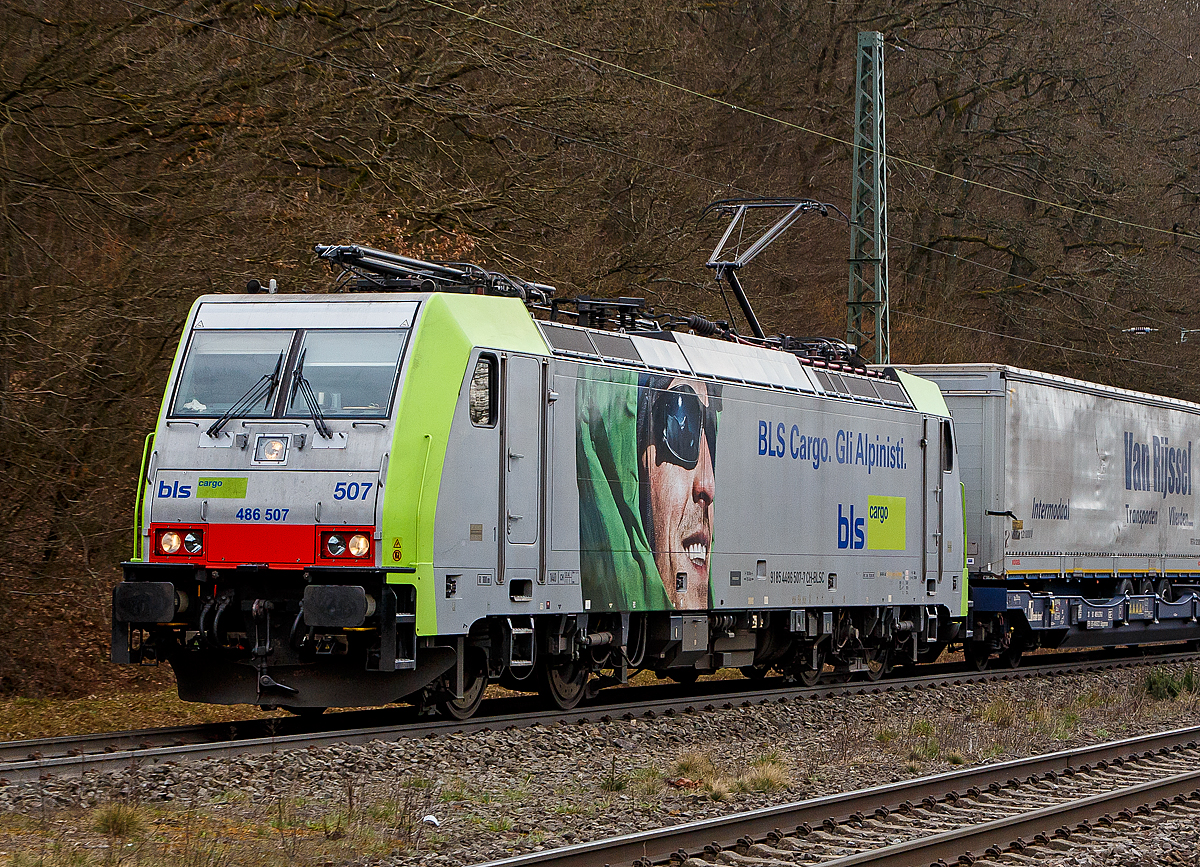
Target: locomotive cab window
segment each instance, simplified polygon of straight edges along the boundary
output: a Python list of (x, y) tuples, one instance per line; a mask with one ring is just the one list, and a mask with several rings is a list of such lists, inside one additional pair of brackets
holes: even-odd
[(303, 383), (307, 383), (324, 417), (379, 418), (387, 416), (407, 332), (403, 330), (373, 330), (348, 331), (326, 330), (308, 330), (305, 334), (293, 368), (287, 416), (308, 416), (310, 411), (303, 395)]
[(496, 422), (497, 365), (495, 357), (488, 355), (480, 355), (470, 378), (468, 399), (470, 419), (473, 425), (481, 427), (493, 427)]
[(941, 421), (941, 440), (942, 456), (941, 461), (943, 471), (947, 473), (952, 472), (953, 468), (954, 449), (952, 423), (948, 420)]
[(247, 417), (268, 417), (272, 415), (279, 384), (268, 390), (267, 384), (273, 375), (281, 377), (294, 331), (197, 331), (192, 338), (179, 380), (171, 415), (179, 417), (217, 417), (226, 412), (261, 383), (260, 397), (242, 414)]

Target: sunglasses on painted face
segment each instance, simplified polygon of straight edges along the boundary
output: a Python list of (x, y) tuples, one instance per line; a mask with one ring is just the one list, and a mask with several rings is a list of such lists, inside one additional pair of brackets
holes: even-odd
[(694, 469), (699, 461), (701, 436), (706, 434), (710, 459), (715, 463), (717, 411), (711, 406), (706, 406), (692, 387), (688, 385), (679, 385), (667, 391), (657, 393), (653, 405), (653, 432), (658, 462), (667, 461), (688, 470)]

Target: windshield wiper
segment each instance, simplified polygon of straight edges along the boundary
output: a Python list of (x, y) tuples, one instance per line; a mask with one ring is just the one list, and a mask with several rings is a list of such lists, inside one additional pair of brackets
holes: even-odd
[(280, 353), (273, 372), (264, 375), (236, 402), (208, 428), (207, 435), (212, 438), (217, 438), (225, 425), (232, 419), (245, 413), (260, 400), (264, 400), (264, 411), (267, 407), (278, 383), (286, 349)]
[(311, 385), (302, 372), (307, 349), (303, 349), (298, 359), (293, 377), (291, 394), (289, 398), (289, 405), (294, 401), (297, 390), (302, 394), (317, 431), (324, 439), (332, 439), (333, 435), (331, 430), (325, 420)]

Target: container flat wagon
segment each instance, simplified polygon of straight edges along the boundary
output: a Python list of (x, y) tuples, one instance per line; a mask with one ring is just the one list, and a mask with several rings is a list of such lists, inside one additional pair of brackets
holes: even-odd
[(1193, 472), (1193, 446), (1200, 437), (1200, 404), (996, 364), (915, 365), (905, 368), (939, 385), (953, 416), (964, 491), (968, 570), (975, 616), (984, 618), (983, 636), (989, 632), (986, 614), (1006, 614), (1009, 641), (1055, 646), (1089, 646), (1191, 639), (1196, 631), (1193, 591), (1200, 580), (1200, 536), (1195, 527), (1197, 504)]

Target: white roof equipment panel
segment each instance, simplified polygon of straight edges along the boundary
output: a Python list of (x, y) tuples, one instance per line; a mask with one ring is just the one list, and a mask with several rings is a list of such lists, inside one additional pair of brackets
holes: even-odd
[(790, 353), (730, 342), (718, 341), (676, 332), (675, 339), (696, 372), (720, 378), (807, 391), (814, 391), (813, 386), (798, 359)]
[[(643, 362), (650, 367), (682, 372), (691, 374), (692, 370), (684, 353), (676, 343), (669, 340), (658, 339), (632, 334), (630, 338)], [(680, 335), (675, 335), (677, 340)]]
[(410, 328), (419, 305), (413, 301), (375, 300), (363, 301), (341, 299), (334, 301), (293, 300), (284, 296), (273, 296), (270, 301), (259, 300), (256, 296), (232, 296), (227, 300), (202, 302), (196, 314), (195, 329), (287, 329), (319, 327), (325, 329), (364, 328)]

